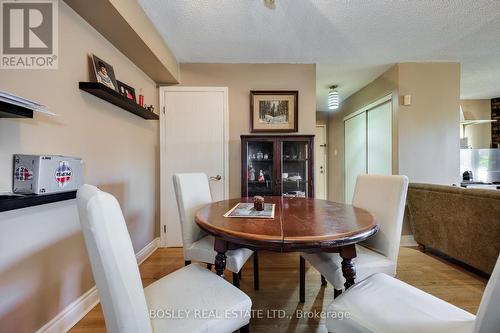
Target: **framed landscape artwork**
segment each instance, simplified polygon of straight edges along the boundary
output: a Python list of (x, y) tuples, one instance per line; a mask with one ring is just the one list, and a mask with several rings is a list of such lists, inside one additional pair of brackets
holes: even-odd
[(251, 91), (250, 96), (250, 128), (252, 133), (267, 132), (298, 132), (298, 91)]

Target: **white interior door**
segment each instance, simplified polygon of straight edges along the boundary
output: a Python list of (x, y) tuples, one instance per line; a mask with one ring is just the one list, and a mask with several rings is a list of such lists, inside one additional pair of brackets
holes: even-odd
[(345, 146), (345, 195), (344, 199), (345, 203), (351, 203), (357, 178), (358, 175), (366, 173), (367, 157), (366, 151), (367, 147), (366, 118), (366, 112), (363, 112), (345, 120), (344, 124)]
[(175, 173), (188, 172), (204, 172), (209, 177), (221, 176), (219, 180), (209, 180), (213, 201), (227, 199), (229, 191), (228, 176), (228, 110), (227, 87), (164, 87), (160, 89), (162, 111), (161, 116), (161, 234), (162, 246), (173, 247), (182, 246), (181, 232), (177, 206), (172, 180)]
[(315, 142), (315, 194), (315, 198), (326, 200), (327, 198), (327, 148), (326, 129), (326, 125), (316, 125)]
[(367, 114), (367, 170), (369, 174), (373, 174), (392, 175), (392, 101), (388, 101), (369, 110)]

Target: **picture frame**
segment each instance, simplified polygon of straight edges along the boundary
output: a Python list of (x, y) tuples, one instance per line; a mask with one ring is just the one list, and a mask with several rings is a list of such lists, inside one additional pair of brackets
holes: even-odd
[(283, 133), (298, 132), (298, 90), (261, 91), (253, 90), (250, 93), (250, 133), (261, 133), (278, 132)]
[(95, 78), (96, 82), (100, 83), (115, 91), (119, 92), (118, 85), (116, 80), (114, 71), (112, 66), (103, 60), (96, 56), (97, 55), (92, 54), (91, 59), (92, 57), (92, 63), (93, 65)]
[(117, 80), (118, 91), (121, 95), (134, 102), (137, 103), (136, 98), (135, 89), (132, 87), (126, 84), (121, 81)]

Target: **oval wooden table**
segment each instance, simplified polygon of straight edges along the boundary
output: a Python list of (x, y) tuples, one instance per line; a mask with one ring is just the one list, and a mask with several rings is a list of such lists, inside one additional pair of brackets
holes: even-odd
[[(255, 251), (264, 250), (283, 252), (297, 251), (304, 252), (322, 252), (339, 253), (342, 258), (342, 272), (346, 280), (345, 285), (346, 289), (354, 284), (356, 272), (353, 260), (356, 256), (355, 244), (368, 238), (377, 232), (379, 226), (374, 216), (366, 210), (349, 205), (316, 199), (301, 198), (265, 197), (265, 203), (275, 203), (275, 215), (273, 219), (224, 217), (224, 214), (240, 202), (253, 202), (253, 198), (239, 198), (220, 201), (212, 203), (197, 211), (195, 219), (200, 228), (215, 237), (214, 248), (216, 252), (215, 265), (216, 273), (222, 277), (226, 262), (226, 251), (244, 247)], [(303, 303), (304, 290), (300, 290), (300, 298)], [(300, 276), (301, 280), (306, 277)]]

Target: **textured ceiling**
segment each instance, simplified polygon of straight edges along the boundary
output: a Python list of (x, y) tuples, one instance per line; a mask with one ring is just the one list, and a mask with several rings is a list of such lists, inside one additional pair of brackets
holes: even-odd
[(317, 84), (318, 110), (326, 110), (325, 95), (330, 84), (338, 84), (341, 97), (345, 98), (374, 79), (392, 64), (399, 62), (422, 61), (459, 61), (462, 65), (462, 98), (488, 98), (500, 96), (500, 0), (421, 0), (417, 1), (397, 0), (276, 0), (275, 8), (266, 4), (266, 0), (140, 0), (141, 4), (180, 62), (280, 63), (317, 63)]

